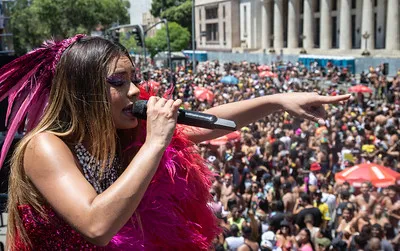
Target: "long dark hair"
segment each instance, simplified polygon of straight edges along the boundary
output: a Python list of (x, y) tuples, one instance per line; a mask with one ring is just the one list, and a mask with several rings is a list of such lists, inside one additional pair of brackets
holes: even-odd
[(315, 251), (314, 243), (312, 242), (312, 238), (310, 230), (308, 228), (304, 228), (301, 230), (304, 230), (307, 234), (309, 238), (308, 243), (310, 243), (311, 246), (313, 251)]

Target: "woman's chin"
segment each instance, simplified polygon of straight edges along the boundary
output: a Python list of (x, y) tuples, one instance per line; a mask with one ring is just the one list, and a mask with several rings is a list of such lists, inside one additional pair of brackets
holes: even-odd
[(136, 128), (138, 126), (138, 122), (137, 118), (134, 117), (127, 120), (126, 119), (120, 122), (115, 124), (117, 130), (131, 129)]

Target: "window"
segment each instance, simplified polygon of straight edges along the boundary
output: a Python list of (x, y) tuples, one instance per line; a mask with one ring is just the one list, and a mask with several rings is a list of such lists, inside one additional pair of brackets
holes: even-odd
[(202, 35), (201, 24), (199, 24), (199, 28), (198, 31), (200, 32), (198, 32), (200, 35), (200, 39), (199, 37), (200, 43), (201, 45), (202, 43)]
[(314, 1), (314, 12), (320, 12), (320, 1), (318, 0), (319, 1)]
[(300, 3), (300, 14), (304, 14), (304, 0), (301, 0)]
[(201, 14), (201, 9), (199, 9), (199, 19), (200, 21), (202, 17)]
[(209, 41), (218, 41), (218, 23), (209, 23), (211, 24), (206, 24), (206, 40)]
[(351, 25), (352, 33), (351, 31), (352, 37), (352, 48), (356, 48), (356, 31), (355, 33), (356, 27), (356, 15), (352, 15), (351, 18)]
[(337, 0), (333, 0), (331, 1), (332, 11), (336, 11), (337, 9), (337, 5), (338, 1)]
[(223, 18), (225, 18), (225, 4), (223, 7)]
[(356, 9), (357, 5), (356, 2), (357, 4), (357, 0), (352, 0), (351, 4), (351, 8), (354, 9)]
[(218, 7), (214, 7), (212, 8), (207, 8), (206, 11), (206, 19), (214, 19), (218, 18)]
[(223, 22), (223, 41), (225, 45), (226, 43), (226, 24), (227, 23)]
[(246, 38), (247, 34), (247, 6), (244, 6), (244, 12), (243, 10), (244, 15), (243, 13), (244, 19), (244, 23), (243, 21), (244, 29), (244, 35)]

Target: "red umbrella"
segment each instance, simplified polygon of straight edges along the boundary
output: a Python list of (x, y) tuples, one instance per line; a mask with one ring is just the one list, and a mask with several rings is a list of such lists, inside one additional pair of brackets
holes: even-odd
[(198, 100), (203, 102), (207, 100), (211, 104), (214, 99), (214, 93), (210, 90), (206, 88), (202, 87), (196, 87), (194, 91), (194, 95)]
[(213, 139), (209, 141), (204, 142), (204, 143), (213, 145), (217, 146), (224, 145), (228, 142), (231, 141), (235, 141), (240, 140), (241, 136), (241, 133), (238, 131), (234, 131), (236, 132), (233, 132), (215, 139)]
[(277, 77), (277, 74), (274, 73), (270, 71), (264, 71), (259, 73), (259, 77), (268, 77), (273, 78)]
[(362, 183), (367, 181), (372, 183), (376, 187), (385, 187), (396, 184), (400, 184), (400, 173), (398, 173), (389, 168), (372, 163), (364, 163), (346, 169), (340, 172), (335, 174), (335, 178), (336, 182), (341, 183), (345, 182), (345, 181), (349, 182), (352, 186), (356, 187), (360, 187)]
[(372, 93), (372, 90), (368, 87), (361, 85), (355, 85), (357, 86), (350, 87), (348, 90), (349, 92), (362, 93)]
[(270, 67), (266, 65), (260, 65), (262, 66), (258, 66), (257, 68), (259, 72), (266, 71), (270, 71)]

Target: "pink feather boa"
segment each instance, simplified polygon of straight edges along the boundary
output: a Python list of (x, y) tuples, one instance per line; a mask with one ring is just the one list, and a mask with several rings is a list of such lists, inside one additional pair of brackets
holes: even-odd
[[(165, 152), (155, 175), (136, 211), (130, 220), (112, 240), (108, 248), (114, 250), (208, 250), (213, 239), (220, 231), (217, 225), (216, 218), (207, 203), (212, 199), (209, 190), (211, 185), (212, 173), (208, 168), (205, 161), (199, 154), (192, 144), (185, 136), (182, 129), (178, 126), (171, 142)], [(143, 144), (145, 137), (145, 122), (140, 125), (141, 131), (134, 146), (139, 147)], [(141, 90), (141, 99), (148, 99), (152, 93)]]

